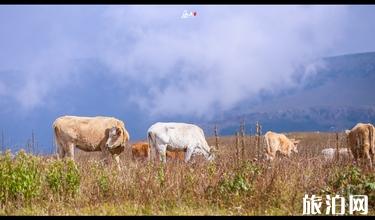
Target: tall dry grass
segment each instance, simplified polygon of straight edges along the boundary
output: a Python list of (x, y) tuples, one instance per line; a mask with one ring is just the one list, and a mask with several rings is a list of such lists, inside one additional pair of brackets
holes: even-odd
[[(260, 160), (253, 162), (253, 158), (256, 156), (255, 137), (245, 136), (245, 157), (236, 158), (236, 137), (219, 137), (219, 149), (213, 162), (206, 162), (202, 156), (195, 156), (190, 164), (179, 161), (170, 161), (165, 165), (157, 161), (132, 161), (130, 147), (121, 155), (122, 171), (117, 171), (115, 164), (105, 165), (99, 162), (100, 153), (87, 153), (76, 150), (76, 164), (45, 157), (24, 154), (14, 159), (5, 156), (1, 157), (0, 167), (1, 171), (0, 181), (5, 180), (6, 185), (0, 182), (0, 192), (7, 197), (0, 197), (1, 213), (7, 215), (17, 214), (42, 215), (175, 215), (302, 215), (302, 199), (305, 194), (325, 195), (338, 193), (348, 198), (348, 194), (365, 194), (369, 196), (369, 213), (374, 215), (375, 183), (374, 173), (355, 167), (348, 161), (324, 162), (319, 155), (321, 150), (326, 147), (334, 147), (336, 143), (335, 133), (292, 133), (287, 136), (301, 140), (298, 154), (288, 158), (280, 157), (271, 164)], [(209, 145), (215, 145), (215, 137), (208, 138)], [(340, 146), (345, 147), (345, 138), (339, 138)], [(264, 146), (264, 139), (260, 145)]]

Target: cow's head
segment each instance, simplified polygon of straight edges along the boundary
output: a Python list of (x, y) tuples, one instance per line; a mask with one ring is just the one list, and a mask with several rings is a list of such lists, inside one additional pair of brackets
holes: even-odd
[(351, 131), (349, 130), (345, 130), (345, 134), (348, 136), (349, 135)]
[(297, 147), (300, 141), (300, 140), (291, 139), (291, 140), (293, 144), (292, 151), (296, 153), (298, 153), (298, 151)]
[(125, 144), (124, 141), (124, 132), (123, 128), (119, 127), (112, 127), (109, 131), (108, 139), (107, 140), (105, 145), (107, 149), (113, 149), (121, 146)]

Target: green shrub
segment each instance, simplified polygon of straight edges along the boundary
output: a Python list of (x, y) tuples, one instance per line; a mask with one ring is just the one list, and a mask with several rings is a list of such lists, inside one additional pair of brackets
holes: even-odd
[(0, 163), (0, 202), (2, 203), (10, 201), (14, 201), (29, 202), (40, 194), (42, 179), (40, 163), (41, 164), (40, 158), (27, 154), (22, 150), (12, 159), (12, 155), (9, 150), (3, 155), (1, 156)]
[(217, 184), (213, 186), (209, 186), (206, 191), (208, 197), (214, 197), (217, 199), (214, 201), (224, 201), (225, 203), (231, 200), (235, 197), (239, 197), (247, 195), (253, 191), (253, 184), (256, 178), (260, 172), (260, 168), (248, 161), (245, 161), (231, 173), (224, 173), (221, 178)]
[(57, 160), (53, 161), (49, 164), (46, 178), (48, 185), (52, 192), (60, 196), (66, 195), (69, 196), (75, 196), (78, 192), (80, 184), (80, 175), (78, 170), (73, 160)]
[(90, 165), (90, 175), (95, 178), (92, 178), (92, 186), (97, 193), (98, 198), (101, 199), (105, 198), (109, 198), (115, 194), (120, 188), (120, 186), (121, 178), (119, 178), (119, 174), (117, 170), (107, 166), (106, 165), (102, 163), (97, 161), (93, 161)]
[(103, 194), (107, 194), (109, 191), (109, 177), (106, 175), (100, 175), (98, 179), (99, 187), (101, 193)]
[(365, 173), (359, 168), (355, 166), (348, 166), (343, 169), (338, 170), (329, 178), (327, 187), (321, 190), (321, 194), (337, 194), (346, 198), (349, 198), (349, 195), (368, 195), (369, 206), (373, 206), (375, 199), (375, 175), (372, 173)]

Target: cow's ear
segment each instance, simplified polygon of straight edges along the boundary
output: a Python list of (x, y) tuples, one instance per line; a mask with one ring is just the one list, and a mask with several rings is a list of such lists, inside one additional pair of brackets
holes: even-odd
[(120, 127), (116, 127), (116, 133), (117, 135), (121, 135), (121, 128)]

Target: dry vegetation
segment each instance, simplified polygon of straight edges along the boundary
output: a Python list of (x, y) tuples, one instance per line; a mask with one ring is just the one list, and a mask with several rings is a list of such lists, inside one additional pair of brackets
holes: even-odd
[[(0, 214), (5, 215), (302, 215), (302, 199), (305, 194), (325, 195), (338, 193), (348, 199), (348, 194), (365, 194), (369, 196), (369, 214), (374, 216), (375, 182), (375, 174), (358, 168), (345, 161), (339, 161), (332, 163), (324, 163), (318, 155), (324, 147), (334, 147), (336, 143), (335, 133), (292, 133), (287, 136), (301, 139), (299, 153), (291, 158), (282, 158), (275, 161), (272, 165), (262, 161), (252, 162), (256, 154), (254, 137), (245, 137), (245, 157), (236, 159), (236, 137), (219, 137), (219, 150), (215, 161), (211, 163), (207, 162), (200, 156), (195, 157), (193, 163), (187, 164), (177, 161), (171, 161), (164, 165), (157, 162), (133, 161), (129, 147), (121, 156), (123, 171), (117, 171), (114, 166), (105, 166), (98, 162), (99, 153), (76, 152), (77, 169), (74, 163), (44, 157), (18, 153), (13, 160), (10, 154), (1, 156), (0, 167)], [(345, 147), (343, 134), (340, 134), (340, 147)], [(211, 137), (207, 139), (210, 145), (215, 145), (215, 138)]]

